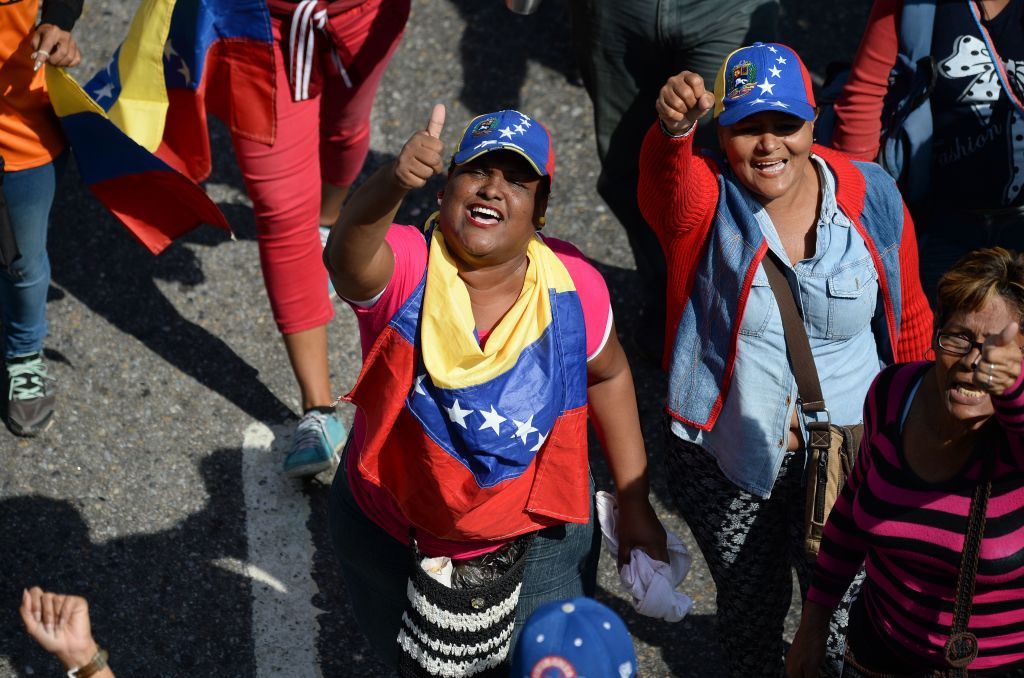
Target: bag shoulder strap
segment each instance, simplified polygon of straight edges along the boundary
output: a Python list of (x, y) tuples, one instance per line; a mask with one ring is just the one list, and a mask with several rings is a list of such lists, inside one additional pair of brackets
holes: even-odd
[(976, 635), (966, 630), (972, 611), (977, 571), (987, 512), (987, 506), (991, 491), (991, 475), (994, 462), (990, 453), (983, 461), (982, 475), (977, 484), (973, 493), (968, 513), (964, 547), (962, 552), (955, 593), (952, 621), (950, 635), (945, 645), (945, 657), (948, 665), (954, 669), (953, 676), (967, 675), (965, 668), (978, 656), (978, 643)]
[(807, 446), (817, 449), (827, 449), (831, 443), (829, 427), (830, 422), (812, 352), (803, 322), (781, 263), (769, 247), (762, 263), (780, 311), (786, 344), (800, 399), (802, 408), (805, 413), (826, 413), (824, 421), (809, 421), (805, 423), (810, 439)]

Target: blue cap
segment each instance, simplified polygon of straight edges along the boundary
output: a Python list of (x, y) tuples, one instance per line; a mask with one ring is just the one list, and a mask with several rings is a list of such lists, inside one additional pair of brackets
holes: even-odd
[(724, 60), (715, 81), (715, 102), (714, 113), (719, 125), (728, 126), (756, 113), (770, 110), (784, 112), (808, 121), (815, 120), (815, 103), (810, 75), (799, 56), (790, 47), (777, 43), (757, 43), (734, 51)]
[(510, 150), (524, 157), (541, 177), (552, 177), (554, 169), (554, 154), (549, 132), (543, 125), (520, 112), (509, 109), (477, 116), (466, 127), (452, 161), (456, 165), (462, 165), (486, 153), (498, 150)]
[(510, 678), (566, 678), (572, 676), (584, 676), (588, 678), (630, 678), (636, 675), (637, 661), (630, 634), (622, 620), (609, 608), (593, 599), (578, 598), (544, 605), (533, 612), (524, 625), (512, 657)]

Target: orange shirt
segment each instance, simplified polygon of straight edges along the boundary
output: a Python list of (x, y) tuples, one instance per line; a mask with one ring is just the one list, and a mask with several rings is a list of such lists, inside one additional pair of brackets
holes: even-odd
[(65, 144), (58, 120), (50, 105), (45, 86), (44, 69), (34, 72), (30, 40), (36, 24), (39, 0), (16, 0), (0, 3), (0, 153), (3, 157), (8, 171), (30, 169), (48, 163), (62, 151)]

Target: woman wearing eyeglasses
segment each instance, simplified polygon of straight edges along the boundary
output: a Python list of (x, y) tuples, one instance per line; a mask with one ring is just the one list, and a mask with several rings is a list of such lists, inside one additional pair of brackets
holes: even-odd
[(1024, 319), (1024, 256), (998, 247), (970, 252), (938, 281), (934, 360), (892, 366), (881, 373), (869, 391), (865, 407), (864, 442), (850, 478), (829, 517), (807, 600), (787, 663), (788, 676), (816, 676), (823, 657), (829, 616), (863, 562), (867, 573), (860, 596), (851, 609), (844, 676), (930, 676), (957, 666), (968, 667), (970, 675), (1024, 676), (1024, 389), (1021, 324)]

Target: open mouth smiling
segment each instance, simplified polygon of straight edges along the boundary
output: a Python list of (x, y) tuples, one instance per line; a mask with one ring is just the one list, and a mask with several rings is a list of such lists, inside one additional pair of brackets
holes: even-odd
[(468, 207), (467, 212), (467, 216), (472, 223), (481, 227), (489, 227), (496, 226), (504, 220), (504, 215), (498, 210), (492, 207), (479, 204), (473, 204)]
[(755, 161), (751, 163), (753, 168), (760, 173), (768, 175), (775, 175), (781, 173), (785, 168), (788, 161), (781, 159), (769, 160)]

